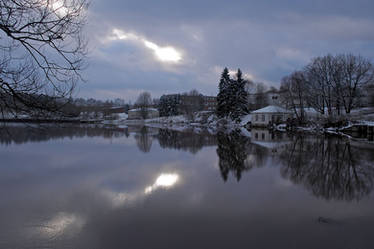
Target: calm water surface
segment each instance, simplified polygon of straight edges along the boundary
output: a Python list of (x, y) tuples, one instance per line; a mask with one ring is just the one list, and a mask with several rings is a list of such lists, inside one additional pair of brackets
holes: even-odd
[(350, 143), (343, 139), (276, 134), (258, 130), (232, 132), (228, 134), (220, 133), (216, 136), (202, 131), (198, 133), (140, 127), (118, 128), (83, 127), (45, 127), (41, 130), (22, 126), (11, 126), (6, 129), (1, 128), (0, 136), (0, 248), (83, 248), (87, 249), (138, 248), (315, 248), (363, 249), (374, 248), (374, 199), (373, 192), (374, 170), (374, 148), (367, 145)]

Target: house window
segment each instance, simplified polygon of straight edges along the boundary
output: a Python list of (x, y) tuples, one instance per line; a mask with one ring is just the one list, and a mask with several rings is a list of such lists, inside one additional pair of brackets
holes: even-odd
[(263, 113), (262, 118), (263, 123), (265, 120), (265, 115)]
[(258, 115), (256, 113), (255, 118), (255, 120), (258, 121)]

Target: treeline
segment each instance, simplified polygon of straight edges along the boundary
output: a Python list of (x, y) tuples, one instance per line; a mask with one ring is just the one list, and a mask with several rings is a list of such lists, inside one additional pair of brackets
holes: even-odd
[(87, 99), (79, 98), (57, 98), (46, 95), (20, 94), (22, 98), (14, 98), (10, 95), (0, 93), (0, 117), (7, 118), (16, 118), (26, 114), (28, 117), (35, 118), (77, 117), (80, 115), (93, 117), (97, 117), (97, 118), (110, 115), (117, 112), (127, 112), (131, 106), (130, 102), (126, 103), (123, 99), (108, 100), (104, 101), (91, 98)]
[(282, 79), (280, 90), (283, 96), (283, 100), (288, 107), (294, 110), (298, 120), (301, 122), (305, 122), (305, 108), (310, 107), (321, 114), (330, 117), (338, 115), (351, 113), (352, 109), (361, 106), (362, 97), (366, 95), (366, 87), (374, 83), (374, 68), (371, 62), (363, 57), (350, 54), (335, 55), (337, 56), (329, 55), (315, 58), (307, 65), (302, 70), (296, 71)]

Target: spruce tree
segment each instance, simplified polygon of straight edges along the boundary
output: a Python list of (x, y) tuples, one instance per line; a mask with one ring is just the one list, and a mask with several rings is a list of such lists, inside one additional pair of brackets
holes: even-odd
[(216, 111), (219, 118), (227, 117), (229, 115), (230, 111), (230, 95), (229, 93), (230, 89), (229, 89), (231, 81), (229, 74), (229, 70), (225, 67), (221, 75), (221, 78), (219, 84), (219, 92), (217, 96), (217, 109)]
[(248, 95), (246, 90), (245, 89), (246, 80), (243, 79), (241, 70), (239, 68), (236, 75), (236, 80), (232, 81), (231, 92), (231, 96), (232, 102), (231, 104), (232, 110), (230, 114), (231, 119), (236, 120), (234, 121), (240, 122), (240, 117), (248, 113), (247, 108), (247, 101)]

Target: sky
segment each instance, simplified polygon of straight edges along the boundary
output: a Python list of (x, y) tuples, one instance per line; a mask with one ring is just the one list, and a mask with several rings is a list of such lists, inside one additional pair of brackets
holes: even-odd
[(311, 1), (291, 0), (264, 0), (260, 1), (242, 0), (135, 0), (91, 0), (85, 30), (85, 35), (89, 43), (88, 65), (83, 74), (86, 82), (79, 84), (77, 97), (93, 97), (102, 100), (120, 98), (134, 102), (141, 91), (149, 91), (154, 99), (164, 94), (185, 92), (195, 89), (206, 95), (216, 95), (221, 72), (225, 66), (233, 71), (240, 68), (246, 76), (256, 82), (263, 82), (270, 86), (279, 87), (282, 77), (302, 68), (315, 57), (328, 54), (351, 53), (363, 56), (373, 61), (374, 53), (374, 0), (315, 0)]

